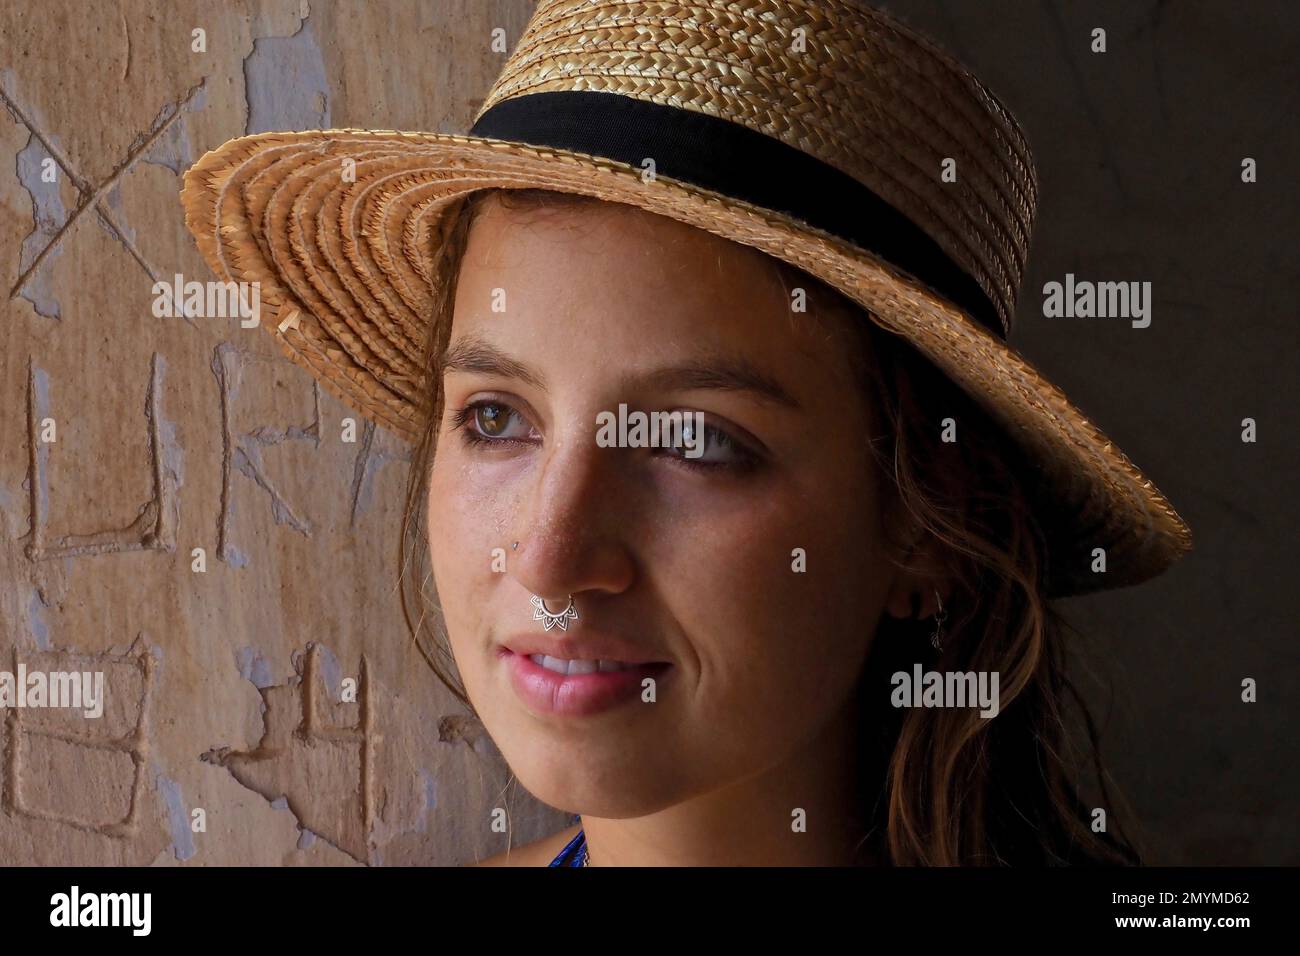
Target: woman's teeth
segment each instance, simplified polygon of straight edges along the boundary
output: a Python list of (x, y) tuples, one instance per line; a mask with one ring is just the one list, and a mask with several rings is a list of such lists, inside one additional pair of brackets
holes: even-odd
[(539, 654), (529, 656), (533, 662), (547, 669), (561, 674), (574, 675), (601, 672), (609, 672), (635, 668), (638, 665), (606, 660), (595, 661), (591, 660), (563, 660)]

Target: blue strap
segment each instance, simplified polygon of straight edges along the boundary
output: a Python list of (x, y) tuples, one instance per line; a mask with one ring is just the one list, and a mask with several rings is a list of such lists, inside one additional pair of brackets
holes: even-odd
[(582, 865), (583, 852), (585, 848), (585, 831), (580, 829), (578, 833), (560, 852), (547, 867), (568, 866), (573, 867)]

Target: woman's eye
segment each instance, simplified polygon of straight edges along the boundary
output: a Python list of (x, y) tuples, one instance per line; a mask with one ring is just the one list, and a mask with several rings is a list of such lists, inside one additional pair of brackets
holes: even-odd
[(668, 449), (669, 457), (686, 465), (701, 466), (716, 466), (740, 468), (755, 463), (756, 455), (728, 433), (714, 426), (706, 425), (697, 430), (696, 423), (688, 417), (680, 432), (680, 440)]
[(488, 400), (469, 404), (457, 412), (453, 419), (453, 426), (462, 432), (467, 442), (471, 444), (494, 442), (521, 442), (530, 440), (534, 434), (532, 427), (517, 410), (502, 402)]
[[(658, 452), (679, 465), (702, 469), (728, 469), (739, 472), (757, 466), (760, 456), (727, 432), (715, 426), (704, 424), (697, 427), (698, 419), (686, 415), (686, 420), (680, 429), (672, 434), (673, 444), (659, 444)], [(536, 444), (541, 437), (524, 416), (512, 406), (498, 400), (483, 400), (467, 404), (452, 415), (452, 429), (460, 432), (466, 445), (480, 447)]]

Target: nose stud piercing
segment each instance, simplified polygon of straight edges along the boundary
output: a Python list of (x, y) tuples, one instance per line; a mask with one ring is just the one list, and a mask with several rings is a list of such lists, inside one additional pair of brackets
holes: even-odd
[(578, 620), (579, 616), (573, 601), (572, 593), (570, 594), (567, 607), (559, 613), (553, 613), (548, 610), (543, 599), (535, 595), (531, 597), (530, 602), (535, 609), (533, 620), (543, 622), (545, 630), (549, 631), (558, 626), (562, 630), (567, 630), (569, 622)]

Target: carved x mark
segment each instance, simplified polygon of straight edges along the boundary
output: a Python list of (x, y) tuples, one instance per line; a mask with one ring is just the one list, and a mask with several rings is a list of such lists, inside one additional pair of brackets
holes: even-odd
[(19, 278), (10, 295), (11, 300), (23, 293), (29, 280), (34, 276), (48, 255), (60, 246), (64, 238), (84, 214), (93, 209), (100, 220), (140, 265), (154, 282), (159, 281), (158, 275), (123, 229), (104, 199), (130, 169), (178, 119), (205, 84), (206, 78), (190, 89), (182, 99), (174, 104), (170, 115), (136, 146), (104, 181), (96, 186), (77, 173), (71, 161), (37, 125), (1, 85), (0, 100), (42, 145), (80, 193), (77, 207)]

